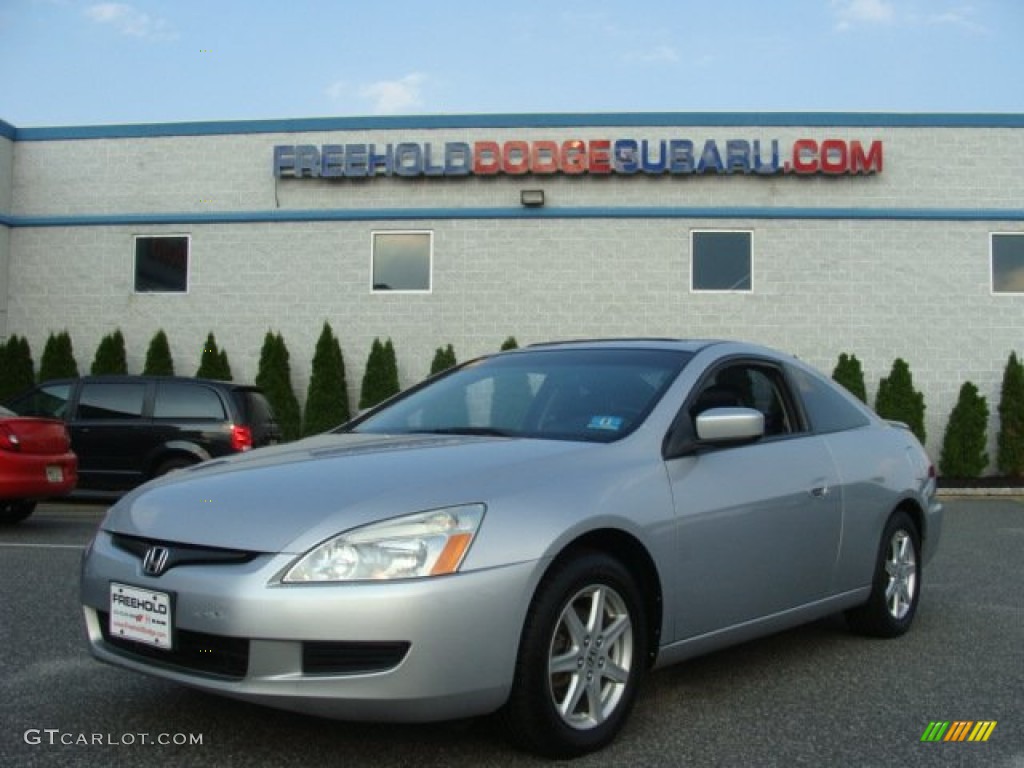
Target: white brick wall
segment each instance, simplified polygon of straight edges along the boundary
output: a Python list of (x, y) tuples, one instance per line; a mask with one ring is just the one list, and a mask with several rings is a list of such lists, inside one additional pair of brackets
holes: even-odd
[[(10, 214), (12, 206), (13, 152), (13, 141), (4, 137), (0, 137), (0, 214)], [(8, 227), (0, 224), (0, 340), (6, 339), (7, 333), (7, 313), (9, 249), (9, 238)]]
[[(929, 447), (936, 458), (946, 420), (964, 379), (975, 381), (995, 413), (1002, 368), (1010, 351), (1023, 352), (1024, 297), (990, 294), (989, 232), (1024, 231), (1024, 221), (597, 218), (474, 220), (438, 220), (12, 228), (10, 235), (9, 332), (28, 335), (37, 362), (48, 332), (70, 330), (80, 369), (87, 370), (101, 336), (120, 326), (126, 338), (130, 371), (140, 371), (149, 340), (159, 327), (168, 331), (177, 371), (192, 374), (210, 329), (228, 353), (236, 379), (253, 379), (266, 330), (281, 331), (290, 349), (295, 390), (303, 401), (315, 342), (326, 318), (342, 341), (353, 406), (374, 336), (394, 339), (404, 386), (425, 376), (436, 347), (452, 342), (460, 359), (495, 350), (510, 333), (522, 344), (555, 338), (633, 335), (742, 338), (781, 347), (830, 372), (840, 352), (856, 353), (864, 365), (870, 397), (897, 355), (905, 358), (926, 398)], [(589, 128), (505, 130), (401, 131), (18, 142), (14, 157), (13, 207), (16, 216), (273, 210), (272, 146), (279, 143), (450, 141), (489, 138), (720, 138), (780, 138), (784, 148), (801, 136), (885, 141), (885, 171), (871, 178), (596, 178), (280, 180), (277, 191), (281, 209), (518, 207), (519, 189), (541, 187), (547, 192), (546, 213), (559, 207), (706, 206), (777, 208), (897, 208), (1020, 209), (1024, 191), (1024, 132), (1010, 129)], [(371, 230), (424, 228), (435, 232), (432, 294), (372, 295), (369, 290)], [(692, 229), (737, 229), (753, 231), (754, 289), (752, 294), (710, 295), (689, 292), (690, 234)], [(132, 294), (133, 234), (187, 233), (192, 236), (190, 293), (176, 296)]]

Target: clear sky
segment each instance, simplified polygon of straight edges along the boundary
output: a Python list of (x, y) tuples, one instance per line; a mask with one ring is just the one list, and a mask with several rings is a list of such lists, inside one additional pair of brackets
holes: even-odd
[(656, 111), (1023, 112), (1024, 108), (1024, 0), (546, 0), (393, 0), (355, 2), (343, 0), (0, 0), (0, 118), (18, 127), (392, 114)]

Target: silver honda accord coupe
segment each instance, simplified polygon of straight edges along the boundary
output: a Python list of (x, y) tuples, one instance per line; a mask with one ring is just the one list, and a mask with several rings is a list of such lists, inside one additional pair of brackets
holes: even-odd
[(615, 340), (545, 344), (477, 359), (410, 389), (331, 433), (189, 468), (140, 487), (111, 508), (82, 559), (81, 591), (90, 649), (102, 661), (231, 697), (303, 712), (355, 720), (426, 721), (499, 713), (518, 746), (554, 757), (576, 756), (608, 744), (624, 724), (647, 671), (840, 611), (854, 631), (887, 638), (904, 634), (914, 618), (921, 594), (922, 570), (936, 550), (943, 522), (932, 465), (916, 438), (904, 426), (884, 421), (839, 387), (791, 356), (753, 345), (719, 341)]

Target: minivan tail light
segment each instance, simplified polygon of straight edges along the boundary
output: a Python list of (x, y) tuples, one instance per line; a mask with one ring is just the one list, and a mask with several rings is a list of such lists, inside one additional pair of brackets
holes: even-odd
[(231, 443), (233, 450), (241, 452), (250, 450), (253, 446), (252, 432), (250, 427), (245, 426), (233, 425), (231, 428)]

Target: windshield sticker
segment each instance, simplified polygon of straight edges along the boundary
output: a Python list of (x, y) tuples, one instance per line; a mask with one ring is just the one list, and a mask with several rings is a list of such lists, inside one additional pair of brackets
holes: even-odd
[(588, 425), (588, 429), (611, 431), (617, 431), (621, 429), (623, 422), (622, 417), (606, 416), (593, 416)]

